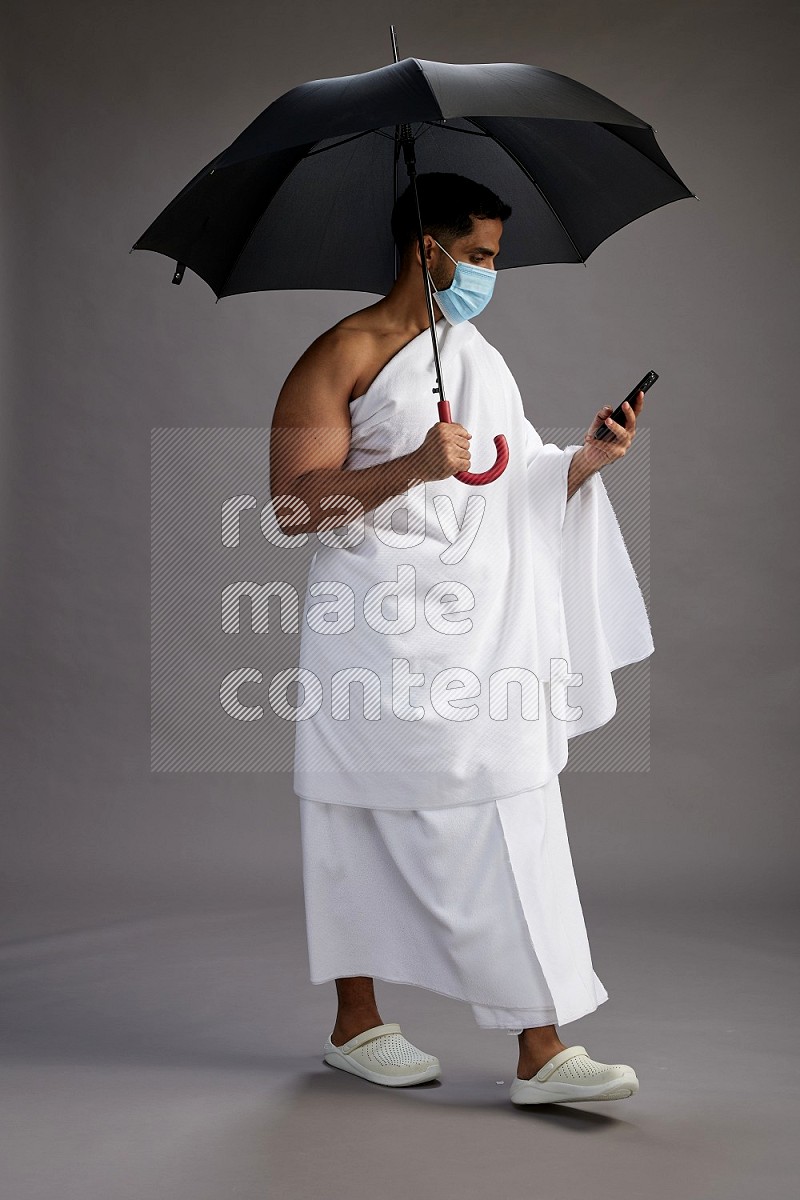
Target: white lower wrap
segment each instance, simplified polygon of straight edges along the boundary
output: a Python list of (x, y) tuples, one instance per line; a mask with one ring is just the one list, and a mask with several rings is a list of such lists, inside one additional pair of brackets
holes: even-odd
[(300, 799), (305, 903), (311, 983), (320, 983), (340, 977), (361, 975), (426, 988), (470, 1003), (479, 1026), (517, 1031), (523, 1027), (570, 1022), (596, 1009), (609, 996), (593, 968), (565, 824), (559, 781), (557, 776), (541, 788), (481, 804), (417, 810), (385, 810)]

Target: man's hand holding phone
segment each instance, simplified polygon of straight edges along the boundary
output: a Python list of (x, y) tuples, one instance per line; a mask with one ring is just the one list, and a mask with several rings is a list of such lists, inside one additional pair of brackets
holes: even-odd
[(605, 405), (596, 415), (584, 438), (583, 455), (585, 468), (590, 471), (596, 470), (607, 463), (623, 456), (630, 447), (636, 430), (636, 422), (644, 403), (644, 394), (658, 378), (658, 374), (651, 370), (613, 413), (610, 405)]
[[(626, 423), (624, 427), (613, 418), (611, 405), (604, 406), (596, 415), (584, 438), (583, 451), (587, 467), (594, 471), (608, 463), (623, 456), (629, 448), (635, 435), (637, 418), (643, 408), (644, 400), (644, 391), (639, 391), (635, 396), (632, 404), (627, 400), (623, 401), (622, 410)], [(596, 438), (597, 430), (608, 429), (614, 436), (614, 440), (602, 440)]]

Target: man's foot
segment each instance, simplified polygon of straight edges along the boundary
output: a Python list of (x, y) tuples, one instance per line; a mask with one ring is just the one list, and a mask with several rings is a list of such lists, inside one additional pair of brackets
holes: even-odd
[(436, 1057), (421, 1050), (405, 1038), (398, 1023), (379, 1023), (337, 1046), (329, 1038), (323, 1049), (323, 1059), (325, 1063), (378, 1084), (395, 1087), (412, 1085), (438, 1079), (441, 1073), (440, 1063)]
[(535, 1031), (525, 1031), (519, 1037), (519, 1058), (516, 1076), (520, 1079), (530, 1079), (546, 1063), (558, 1053), (567, 1048), (561, 1040), (554, 1034), (546, 1039), (535, 1035)]
[(555, 1055), (530, 1078), (517, 1077), (511, 1085), (510, 1096), (512, 1103), (520, 1105), (608, 1100), (627, 1098), (639, 1091), (639, 1083), (633, 1068), (625, 1064), (606, 1064), (590, 1059), (583, 1045), (573, 1045)]

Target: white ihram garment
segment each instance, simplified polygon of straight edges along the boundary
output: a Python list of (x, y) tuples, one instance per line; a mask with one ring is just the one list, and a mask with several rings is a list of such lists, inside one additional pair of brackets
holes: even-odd
[(421, 987), (470, 1003), (478, 1026), (516, 1031), (531, 1026), (568, 1023), (596, 1009), (609, 995), (593, 968), (565, 825), (558, 776), (539, 789), (481, 804), (398, 811), (300, 800), (307, 938), (311, 982), (318, 984), (338, 977), (360, 975)]
[[(437, 323), (441, 361), (454, 419), (471, 431), (472, 471), (494, 461), (493, 435), (505, 434), (510, 456), (504, 472), (488, 485), (468, 486), (453, 477), (420, 483), (349, 523), (315, 533), (319, 543), (311, 561), (302, 622), (298, 678), (303, 701), (286, 717), (296, 720), (294, 790), (299, 796), (324, 802), (394, 809), (434, 808), (482, 802), (537, 788), (557, 775), (568, 761), (567, 739), (610, 721), (618, 704), (610, 671), (652, 654), (653, 644), (644, 601), (612, 507), (598, 472), (589, 477), (567, 502), (567, 475), (575, 445), (564, 450), (543, 441), (525, 416), (519, 391), (505, 361), (469, 321), (451, 327), (443, 318)], [(361, 468), (401, 456), (420, 446), (435, 419), (431, 333), (426, 329), (400, 349), (351, 407), (351, 442), (345, 468)], [(570, 690), (550, 682), (557, 715), (541, 712), (539, 684), (551, 679), (553, 663)], [(329, 508), (340, 515), (346, 499), (333, 496)]]
[[(452, 327), (442, 318), (437, 324), (443, 372), (454, 418), (471, 432), (472, 471), (482, 469), (494, 459), (493, 435), (505, 433), (511, 453), (506, 471), (488, 486), (469, 487), (452, 478), (417, 485), (368, 514), (366, 522), (319, 533), (303, 615), (299, 677), (303, 695), (296, 726), (294, 789), (300, 799), (308, 948), (312, 983), (355, 974), (420, 986), (469, 1002), (480, 1027), (510, 1029), (576, 1020), (609, 997), (593, 969), (566, 831), (558, 775), (568, 759), (567, 738), (607, 723), (617, 709), (611, 671), (652, 654), (653, 644), (643, 598), (600, 474), (592, 475), (566, 503), (567, 473), (574, 450), (544, 443), (526, 417), (514, 379), (503, 358), (468, 321)], [(430, 332), (426, 329), (397, 352), (351, 409), (351, 447), (344, 467), (361, 468), (417, 449), (436, 417)], [(571, 710), (551, 711), (551, 659), (565, 662)], [(411, 612), (398, 581), (411, 567), (413, 576)], [(493, 696), (490, 681), (497, 673), (507, 685)]]

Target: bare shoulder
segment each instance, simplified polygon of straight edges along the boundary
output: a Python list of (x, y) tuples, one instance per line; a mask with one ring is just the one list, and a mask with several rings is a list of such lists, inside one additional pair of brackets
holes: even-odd
[(387, 336), (377, 305), (371, 305), (346, 316), (322, 335), (320, 351), (338, 359), (348, 374), (351, 384), (349, 399), (353, 399), (365, 390), (375, 372), (375, 365), (382, 355)]
[(305, 472), (319, 468), (340, 468), (348, 453), (351, 430), (349, 405), (364, 371), (364, 362), (369, 360), (373, 339), (369, 326), (358, 322), (358, 314), (352, 314), (315, 338), (293, 366), (280, 391), (273, 416), (270, 443), (270, 468), (271, 486), (278, 494), (288, 490), (292, 480)]
[(347, 408), (350, 402), (359, 392), (359, 387), (375, 356), (376, 348), (376, 331), (369, 321), (356, 313), (347, 316), (315, 338), (303, 352), (287, 376), (278, 400), (278, 405), (282, 412), (304, 405), (302, 398), (313, 399), (315, 404)]
[[(305, 354), (312, 355), (321, 361), (329, 359), (333, 362), (351, 362), (356, 369), (359, 364), (359, 359), (369, 355), (374, 346), (378, 332), (374, 323), (362, 316), (361, 311), (346, 316), (321, 334), (310, 345)], [(363, 310), (364, 314), (370, 310)]]
[(374, 304), (347, 316), (329, 331), (337, 336), (340, 350), (349, 360), (353, 381), (350, 399), (354, 399), (365, 393), (388, 362), (414, 335), (404, 328), (398, 327), (395, 321), (387, 319), (384, 301), (379, 301)]

